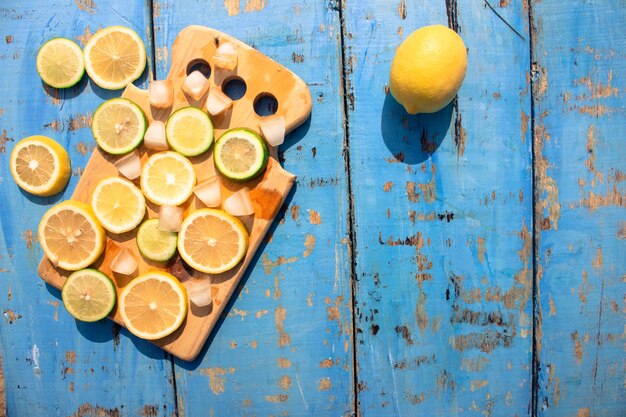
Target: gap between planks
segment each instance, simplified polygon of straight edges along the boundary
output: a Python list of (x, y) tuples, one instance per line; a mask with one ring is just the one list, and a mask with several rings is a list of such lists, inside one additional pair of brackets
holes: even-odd
[(340, 24), (341, 73), (341, 86), (343, 121), (344, 139), (343, 145), (344, 167), (346, 174), (348, 201), (348, 252), (350, 259), (349, 275), (350, 281), (352, 338), (352, 386), (353, 402), (352, 406), (354, 416), (360, 416), (359, 401), (356, 329), (356, 313), (357, 309), (356, 286), (357, 279), (356, 272), (356, 242), (355, 219), (354, 202), (352, 190), (352, 185), (350, 151), (350, 107), (348, 101), (348, 89), (347, 80), (348, 74), (345, 39), (346, 37), (346, 25), (344, 13), (346, 0), (337, 0), (333, 8), (337, 11)]
[(537, 192), (536, 185), (536, 170), (535, 123), (535, 77), (534, 70), (535, 66), (534, 57), (534, 32), (532, 8), (532, 1), (528, 0), (523, 1), (527, 1), (528, 19), (529, 51), (529, 66), (528, 70), (530, 75), (530, 125), (531, 161), (531, 194), (532, 198), (531, 209), (532, 245), (532, 336), (531, 363), (531, 407), (530, 411), (531, 417), (538, 417), (539, 368), (538, 335), (537, 328), (542, 325), (539, 322), (539, 306), (538, 281), (537, 283), (539, 237), (538, 233), (539, 229), (536, 224), (538, 217), (536, 211)]

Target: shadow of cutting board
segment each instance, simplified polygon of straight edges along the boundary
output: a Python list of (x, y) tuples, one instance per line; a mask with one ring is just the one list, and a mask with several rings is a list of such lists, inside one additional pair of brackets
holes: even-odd
[[(122, 95), (142, 107), (149, 122), (155, 120), (166, 121), (172, 111), (191, 105), (202, 108), (208, 93), (196, 101), (186, 96), (181, 87), (190, 68), (201, 64), (211, 68), (209, 79), (210, 89), (219, 89), (229, 81), (237, 77), (247, 85), (243, 98), (233, 102), (232, 108), (219, 116), (211, 117), (215, 128), (215, 139), (228, 128), (245, 127), (260, 133), (259, 124), (262, 118), (254, 110), (254, 103), (262, 97), (273, 96), (277, 102), (276, 114), (282, 115), (286, 122), (286, 132), (293, 130), (309, 117), (311, 110), (311, 97), (307, 85), (289, 70), (242, 42), (216, 30), (199, 26), (189, 26), (180, 32), (172, 47), (172, 63), (168, 79), (174, 83), (175, 101), (172, 109), (156, 111), (150, 107), (147, 92), (130, 84)], [(250, 232), (250, 244), (244, 260), (232, 270), (222, 274), (210, 276), (213, 304), (209, 307), (199, 308), (191, 304), (186, 320), (180, 328), (171, 335), (152, 342), (181, 359), (191, 361), (198, 355), (268, 230), (295, 181), (295, 176), (284, 170), (276, 160), (276, 149), (271, 149), (267, 168), (263, 176), (243, 184), (231, 182), (221, 176), (222, 200), (244, 186), (248, 186), (256, 214), (242, 219)], [(177, 257), (165, 265), (147, 261), (140, 256), (136, 246), (136, 230), (120, 235), (108, 233), (105, 252), (93, 266), (105, 273), (115, 281), (118, 292), (136, 276), (150, 270), (164, 270), (174, 275), (184, 283), (188, 280), (209, 276), (190, 269)], [(93, 153), (71, 198), (89, 203), (93, 190), (101, 179), (119, 175), (114, 163), (117, 157), (106, 154), (98, 148)], [(218, 46), (226, 41), (238, 46), (238, 65), (233, 71), (217, 69), (213, 66), (212, 57)], [(131, 277), (111, 273), (110, 264), (122, 247), (129, 248), (139, 263), (138, 271)], [(39, 266), (39, 274), (48, 284), (60, 289), (70, 272), (54, 267), (45, 256)], [(190, 158), (196, 171), (198, 183), (216, 175), (211, 148), (206, 154)], [(193, 196), (185, 204), (186, 213), (205, 206)], [(157, 218), (158, 207), (148, 202), (148, 218)], [(141, 146), (139, 150), (144, 163), (153, 152)], [(115, 309), (109, 318), (122, 325), (121, 317)]]

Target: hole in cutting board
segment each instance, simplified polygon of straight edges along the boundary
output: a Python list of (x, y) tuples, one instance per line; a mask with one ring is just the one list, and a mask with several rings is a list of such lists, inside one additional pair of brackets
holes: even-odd
[(208, 79), (210, 76), (212, 71), (210, 65), (206, 60), (202, 59), (194, 59), (188, 64), (186, 74), (187, 75), (194, 71), (199, 71)]
[(236, 76), (226, 80), (222, 86), (222, 90), (231, 100), (235, 101), (241, 99), (245, 95), (247, 88), (245, 81), (241, 78)]
[(272, 115), (276, 113), (278, 109), (278, 100), (270, 93), (265, 92), (258, 94), (254, 101), (254, 109), (256, 114), (262, 117)]

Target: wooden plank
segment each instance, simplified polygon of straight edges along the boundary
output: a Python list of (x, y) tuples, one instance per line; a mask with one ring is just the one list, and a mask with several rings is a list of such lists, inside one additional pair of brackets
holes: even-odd
[(200, 23), (231, 35), (249, 44), (291, 70), (307, 82), (313, 97), (312, 118), (288, 136), (278, 155), (285, 169), (299, 177), (287, 203), (281, 210), (280, 219), (270, 230), (271, 235), (251, 264), (253, 268), (243, 277), (240, 290), (226, 308), (223, 320), (219, 322), (199, 358), (192, 363), (176, 362), (176, 382), (181, 415), (218, 415), (227, 410), (229, 415), (342, 415), (353, 411), (353, 393), (349, 263), (347, 243), (347, 197), (344, 167), (340, 69), (339, 28), (338, 12), (324, 2), (274, 2), (233, 0), (224, 2), (204, 2), (200, 8), (196, 1), (158, 1), (154, 4), (157, 74), (160, 79), (167, 75), (173, 40), (181, 29), (192, 23)]
[[(521, 38), (482, 2), (428, 1), (381, 1), (348, 1), (345, 10), (348, 83), (350, 156), (356, 238), (356, 335), (359, 409), (362, 416), (531, 415), (532, 290), (532, 240), (531, 145), (529, 133), (530, 98), (528, 81), (529, 57), (528, 37)], [(395, 49), (410, 32), (426, 24), (456, 24), (469, 52), (467, 77), (459, 93), (457, 113), (452, 105), (435, 114), (411, 116), (386, 92), (389, 68)], [(499, 14), (520, 33), (527, 33), (527, 12), (521, 0), (494, 5)]]
[[(63, 308), (59, 291), (45, 284), (37, 275), (37, 265), (42, 253), (36, 237), (38, 221), (49, 206), (70, 196), (95, 145), (90, 129), (92, 112), (104, 99), (121, 94), (99, 89), (85, 77), (77, 87), (64, 91), (47, 88), (40, 81), (35, 69), (35, 56), (40, 45), (50, 37), (63, 36), (77, 40), (81, 47), (93, 32), (102, 27), (114, 24), (128, 25), (136, 30), (150, 48), (148, 11), (143, 3), (76, 1), (3, 2), (0, 12), (2, 35), (0, 50), (3, 74), (0, 78), (0, 174), (3, 203), (0, 207), (0, 223), (2, 232), (0, 240), (0, 307), (4, 318), (1, 329), (1, 345), (9, 416), (31, 415), (140, 415), (169, 416), (175, 408), (171, 363), (161, 350), (145, 342), (128, 337), (129, 333), (106, 321), (91, 324), (76, 322)], [(15, 142), (26, 136), (40, 133), (53, 137), (69, 151), (73, 166), (73, 174), (69, 185), (60, 196), (48, 198), (36, 198), (21, 192), (11, 179), (7, 160)], [(147, 71), (139, 82), (145, 83)]]
[(624, 138), (626, 134), (626, 111), (623, 103), (626, 90), (626, 34), (623, 23), (626, 19), (626, 10), (624, 1), (602, 0), (591, 2), (535, 2), (532, 7), (534, 76), (533, 85), (535, 108), (534, 117), (537, 247), (537, 285), (539, 301), (537, 308), (538, 416), (611, 416), (626, 415), (626, 401), (624, 341), (624, 301), (626, 294), (626, 202)]
[[(129, 85), (122, 95), (137, 104), (146, 116), (149, 124), (156, 120), (167, 122), (169, 116), (181, 108), (192, 105), (204, 109), (204, 101), (191, 99), (182, 89), (189, 67), (202, 61), (214, 67), (213, 56), (218, 42), (238, 45), (238, 64), (235, 71), (213, 70), (208, 80), (211, 89), (223, 89), (222, 81), (235, 76), (248, 80), (247, 92), (221, 115), (213, 118), (216, 138), (229, 129), (245, 126), (261, 134), (261, 118), (253, 111), (257, 97), (270, 94), (280, 102), (274, 117), (283, 117), (288, 133), (308, 119), (311, 109), (311, 96), (306, 84), (289, 70), (238, 40), (216, 30), (194, 24), (180, 32), (174, 43), (172, 68), (168, 76), (174, 91), (174, 103), (169, 109), (157, 110), (150, 106), (148, 91)], [(249, 245), (243, 261), (229, 271), (209, 277), (197, 271), (192, 273), (193, 277), (211, 279), (212, 306), (205, 308), (190, 307), (184, 323), (173, 334), (152, 342), (183, 360), (193, 360), (200, 351), (275, 218), (292, 187), (296, 177), (279, 166), (274, 156), (270, 156), (265, 172), (254, 180), (243, 183), (231, 181), (220, 175), (222, 201), (245, 187), (250, 191), (250, 198), (256, 209), (256, 214), (242, 218), (249, 232)], [(167, 271), (185, 283), (192, 277), (180, 258), (166, 264), (158, 265), (143, 258), (136, 246), (136, 229), (123, 235), (107, 234), (105, 254), (96, 267), (114, 279), (119, 297), (120, 289), (129, 282), (129, 277), (112, 273), (110, 266), (123, 246), (138, 260), (137, 275), (156, 269)], [(97, 149), (93, 153), (71, 198), (89, 204), (97, 184), (103, 179), (119, 176), (115, 163), (119, 158)], [(190, 158), (199, 183), (217, 175), (212, 151)], [(70, 272), (57, 268), (44, 255), (38, 272), (46, 282), (60, 289)], [(183, 204), (186, 214), (207, 207), (193, 195)], [(142, 145), (137, 149), (144, 163), (155, 153)], [(148, 218), (158, 218), (158, 206), (147, 204)], [(120, 325), (124, 325), (120, 311), (114, 310), (110, 317)]]

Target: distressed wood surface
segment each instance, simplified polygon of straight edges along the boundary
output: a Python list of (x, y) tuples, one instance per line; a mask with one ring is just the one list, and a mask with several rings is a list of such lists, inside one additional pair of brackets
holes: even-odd
[[(626, 8), (623, 1), (430, 0), (306, 1), (229, 0), (212, 2), (161, 0), (143, 3), (90, 0), (36, 2), (4, 2), (0, 7), (0, 188), (3, 201), (0, 207), (0, 271), (1, 349), (9, 416), (220, 416), (240, 415), (343, 416), (617, 416), (626, 414), (624, 326), (626, 212), (624, 203), (625, 117)], [(44, 40), (60, 35), (76, 39), (81, 46), (96, 29), (113, 24), (131, 25), (144, 39), (158, 79), (167, 77), (175, 35), (190, 23), (213, 27), (251, 45), (301, 76), (313, 93), (312, 118), (288, 136), (278, 155), (283, 166), (299, 178), (203, 350), (195, 362), (179, 361), (107, 321), (79, 324), (64, 311), (58, 291), (37, 278), (36, 268), (42, 252), (33, 232), (48, 206), (71, 195), (95, 145), (89, 127), (93, 109), (105, 99), (122, 94), (100, 90), (85, 78), (78, 87), (62, 93), (42, 86), (34, 69), (35, 53)], [(458, 29), (468, 48), (468, 73), (456, 103), (433, 115), (408, 116), (386, 91), (389, 66), (397, 45), (417, 27), (437, 23)], [(16, 141), (37, 132), (50, 135), (70, 150), (74, 174), (67, 189), (59, 197), (42, 199), (22, 194), (10, 178), (7, 158)], [(149, 69), (136, 84), (145, 87)]]
[[(528, 415), (531, 405), (532, 287), (532, 238), (531, 143), (529, 136), (530, 93), (526, 77), (529, 66), (529, 39), (522, 39), (480, 2), (447, 2), (441, 1), (398, 1), (391, 8), (388, 1), (361, 2), (348, 1), (345, 11), (351, 172), (356, 234), (356, 311), (358, 398), (361, 416)], [(458, 108), (452, 104), (436, 114), (409, 116), (387, 92), (388, 70), (397, 45), (417, 27), (437, 23), (457, 28), (468, 49), (468, 73), (458, 96)], [(526, 31), (527, 13), (519, 0), (498, 12), (520, 31)]]
[[(3, 3), (0, 9), (0, 25), (2, 32), (0, 59), (3, 69), (0, 79), (0, 186), (2, 198), (0, 209), (0, 306), (3, 316), (1, 328), (2, 350), (8, 416), (27, 416), (142, 415), (169, 416), (175, 409), (172, 366), (169, 358), (158, 348), (145, 341), (129, 337), (129, 333), (108, 321), (91, 324), (76, 321), (64, 309), (58, 290), (45, 284), (37, 275), (37, 265), (42, 253), (36, 236), (39, 220), (50, 205), (70, 197), (95, 145), (90, 126), (93, 111), (104, 99), (120, 94), (102, 90), (85, 78), (75, 87), (64, 92), (43, 86), (35, 70), (35, 56), (40, 45), (50, 37), (63, 36), (76, 40), (82, 47), (91, 34), (101, 27), (122, 23), (129, 25), (139, 33), (150, 50), (150, 17), (143, 4), (114, 1), (99, 5), (69, 1), (44, 1)], [(11, 178), (9, 170), (9, 155), (15, 143), (22, 138), (34, 134), (45, 134), (55, 139), (67, 149), (72, 161), (72, 176), (68, 187), (59, 195), (49, 198), (37, 198), (20, 191)], [(145, 84), (147, 71), (139, 82)]]
[(552, 2), (535, 2), (532, 7), (533, 47), (534, 138), (536, 193), (537, 266), (536, 283), (539, 302), (537, 306), (538, 416), (626, 416), (625, 354), (626, 274), (626, 151), (626, 108), (624, 98), (626, 94), (626, 2), (604, 0), (590, 2), (572, 2), (566, 9)]

